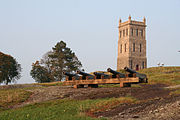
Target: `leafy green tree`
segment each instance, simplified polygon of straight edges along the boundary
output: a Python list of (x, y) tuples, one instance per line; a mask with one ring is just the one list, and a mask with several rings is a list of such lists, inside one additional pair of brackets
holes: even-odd
[(41, 58), (40, 64), (46, 68), (49, 74), (50, 73), (51, 75), (53, 68), (53, 67), (51, 63), (51, 59), (52, 60), (49, 56), (51, 53), (52, 55), (52, 51), (48, 51), (45, 55), (44, 53), (42, 60)]
[(1, 52), (0, 53), (0, 83), (6, 83), (4, 84), (8, 85), (8, 83), (14, 82), (20, 78), (22, 76), (20, 75), (21, 69), (21, 65), (17, 63), (17, 62), (12, 56), (5, 54)]
[(58, 42), (55, 46), (55, 47), (52, 48), (53, 50), (51, 54), (49, 54), (49, 58), (51, 58), (51, 62), (53, 70), (53, 72), (52, 73), (56, 80), (61, 81), (63, 76), (63, 71), (72, 72), (74, 72), (80, 69), (82, 66), (81, 62), (80, 62), (74, 52), (72, 52), (72, 50), (66, 46), (66, 43), (62, 41)]
[(45, 67), (40, 65), (38, 60), (37, 62), (36, 60), (36, 62), (32, 64), (32, 69), (30, 73), (30, 74), (32, 77), (33, 78), (34, 78), (36, 82), (41, 83), (47, 82), (51, 82), (53, 78), (52, 77), (51, 75)]
[[(62, 41), (59, 41), (52, 49), (52, 51), (47, 52), (43, 57), (41, 60), (41, 62), (35, 63), (33, 64), (31, 72), (31, 75), (37, 82), (42, 81), (42, 82), (47, 81), (47, 82), (52, 81), (61, 81), (64, 75), (63, 76), (63, 71), (72, 72), (74, 72), (80, 69), (82, 66), (81, 62), (78, 59), (74, 52), (72, 52), (72, 50), (66, 46), (66, 43)], [(42, 80), (45, 79), (47, 80)]]

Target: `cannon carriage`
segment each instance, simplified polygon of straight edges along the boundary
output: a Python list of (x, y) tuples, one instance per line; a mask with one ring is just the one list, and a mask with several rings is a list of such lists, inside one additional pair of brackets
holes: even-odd
[(111, 69), (112, 68), (108, 68), (107, 71), (108, 72), (110, 72), (110, 74), (101, 73), (99, 72), (95, 72), (93, 73), (94, 75), (87, 73), (83, 71), (77, 71), (76, 74), (72, 74), (70, 73), (64, 72), (64, 75), (66, 75), (66, 81), (63, 82), (63, 85), (73, 85), (75, 89), (76, 88), (81, 88), (85, 86), (86, 84), (89, 87), (93, 88), (97, 88), (99, 84), (120, 84), (120, 87), (129, 87), (132, 85), (130, 84), (141, 83), (147, 83), (147, 76), (144, 74), (139, 73), (133, 70), (126, 67), (125, 66), (124, 70), (129, 73), (127, 74), (121, 73)]

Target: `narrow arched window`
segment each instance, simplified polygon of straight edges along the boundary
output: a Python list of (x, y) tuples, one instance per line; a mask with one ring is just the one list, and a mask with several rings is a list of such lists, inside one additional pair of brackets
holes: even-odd
[(128, 36), (128, 29), (126, 29), (126, 36)]
[(140, 43), (140, 53), (142, 50), (142, 45)]
[(138, 36), (138, 29), (136, 29), (136, 36)]
[(131, 29), (131, 34), (133, 37), (133, 29)]
[(126, 51), (126, 43), (125, 45), (125, 53)]
[(125, 30), (123, 30), (123, 38), (125, 35)]
[(145, 68), (144, 61), (142, 63), (142, 69), (144, 69)]
[(133, 62), (134, 61), (130, 60), (130, 68), (133, 69)]
[(120, 49), (120, 53), (122, 53), (122, 45), (121, 43)]
[(135, 52), (135, 43), (133, 43), (133, 52)]
[(143, 38), (143, 30), (141, 28), (141, 35)]

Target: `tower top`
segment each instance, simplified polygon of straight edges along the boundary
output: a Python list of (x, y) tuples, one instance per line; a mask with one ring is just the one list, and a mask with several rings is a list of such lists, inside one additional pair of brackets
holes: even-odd
[(121, 17), (119, 20), (119, 23), (121, 23)]
[(146, 18), (144, 17), (142, 21), (138, 21), (134, 20), (131, 19), (131, 15), (129, 15), (128, 20), (123, 22), (120, 18), (119, 20), (119, 24), (118, 28), (128, 25), (137, 25), (146, 27)]
[(145, 25), (146, 22), (146, 18), (144, 16), (143, 21)]
[(128, 20), (131, 21), (131, 15), (129, 15)]

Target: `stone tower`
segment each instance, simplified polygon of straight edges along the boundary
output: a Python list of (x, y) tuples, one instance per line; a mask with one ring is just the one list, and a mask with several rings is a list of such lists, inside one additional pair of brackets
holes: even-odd
[(118, 49), (117, 68), (117, 70), (122, 69), (127, 66), (128, 67), (132, 69), (137, 70), (147, 68), (146, 48), (146, 21), (145, 17), (141, 23), (141, 21), (137, 21), (131, 20), (131, 16), (129, 16), (128, 21), (123, 22), (122, 23), (120, 18), (119, 23), (119, 32)]

